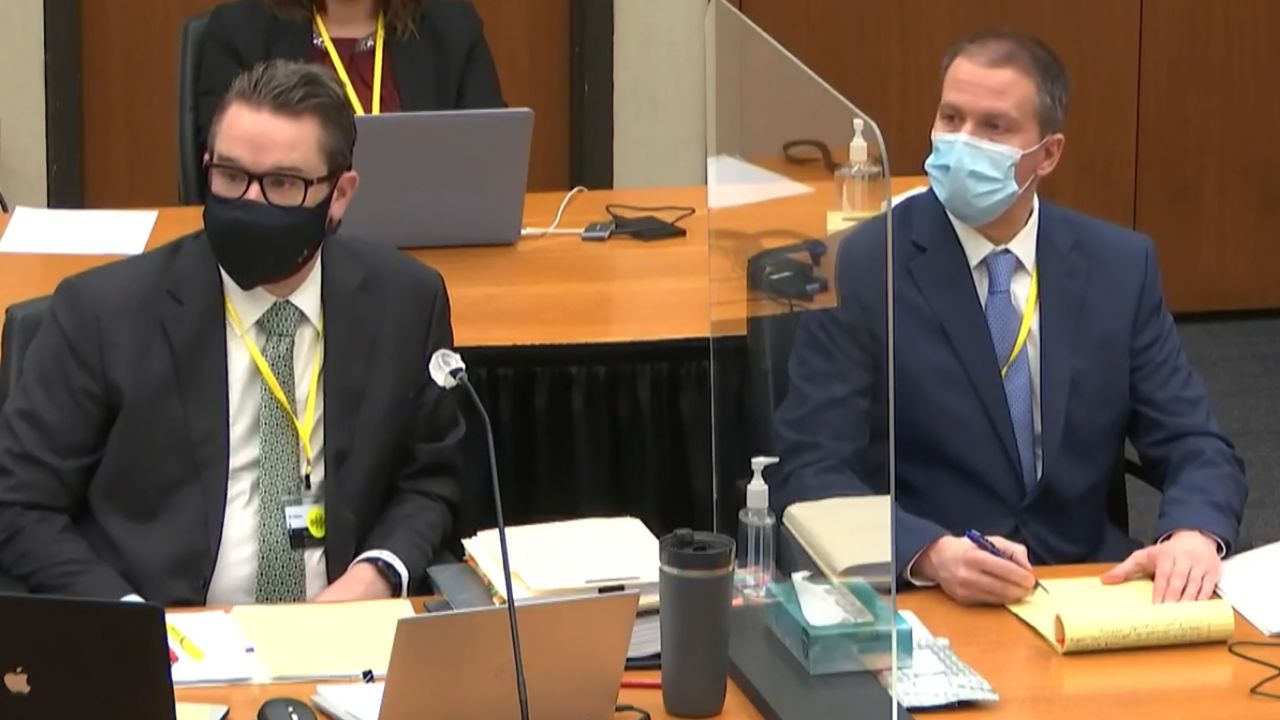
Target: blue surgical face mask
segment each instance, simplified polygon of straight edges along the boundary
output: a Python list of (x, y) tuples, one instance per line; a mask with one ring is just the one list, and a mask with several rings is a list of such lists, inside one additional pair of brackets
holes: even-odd
[(932, 151), (924, 165), (932, 188), (946, 209), (959, 220), (972, 227), (981, 227), (993, 221), (1006, 211), (1031, 182), (1019, 187), (1014, 173), (1021, 158), (1043, 146), (1047, 137), (1035, 146), (1025, 151), (1015, 147), (978, 138), (967, 134), (934, 132), (932, 136)]

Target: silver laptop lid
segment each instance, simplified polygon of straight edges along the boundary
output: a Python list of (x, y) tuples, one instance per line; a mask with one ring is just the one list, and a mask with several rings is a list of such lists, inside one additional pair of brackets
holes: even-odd
[(363, 115), (355, 117), (358, 134), (353, 165), (361, 182), (344, 217), (341, 232), (345, 235), (404, 248), (510, 244), (519, 240), (527, 182), (534, 115), (532, 109), (503, 109)]
[[(379, 720), (501, 720), (520, 717), (506, 607), (493, 607), (419, 616), (399, 621), (389, 667)], [(517, 603), (517, 613), (531, 720), (608, 720), (612, 719), (638, 605), (638, 592), (618, 593)]]

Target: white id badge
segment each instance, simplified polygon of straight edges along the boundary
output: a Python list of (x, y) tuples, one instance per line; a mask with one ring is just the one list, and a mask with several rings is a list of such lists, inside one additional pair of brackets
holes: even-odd
[(284, 511), (285, 519), (285, 527), (292, 549), (301, 549), (323, 546), (326, 533), (326, 518), (323, 503), (292, 496), (286, 500)]

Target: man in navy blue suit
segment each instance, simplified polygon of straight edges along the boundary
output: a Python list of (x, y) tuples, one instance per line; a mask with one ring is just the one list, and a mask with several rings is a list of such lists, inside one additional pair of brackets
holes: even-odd
[[(1221, 576), (1221, 559), (1236, 541), (1247, 492), (1242, 463), (1213, 418), (1202, 382), (1190, 368), (1165, 305), (1152, 242), (1141, 235), (1038, 200), (1037, 187), (1059, 164), (1066, 142), (1062, 129), (1070, 84), (1060, 59), (1043, 42), (1016, 32), (986, 31), (962, 40), (948, 53), (926, 170), (931, 188), (892, 209), (896, 495), (895, 548), (900, 576), (913, 585), (938, 585), (959, 603), (1000, 604), (1022, 599), (1033, 589), (1032, 563), (1122, 562), (1103, 576), (1105, 583), (1152, 576), (1156, 602), (1207, 599)], [(837, 262), (838, 308), (810, 313), (802, 320), (790, 362), (789, 391), (774, 420), (781, 465), (773, 478), (775, 503), (887, 491), (886, 217), (867, 221), (843, 240)], [(1155, 544), (1143, 549), (1107, 518), (1107, 496), (1117, 482), (1126, 438), (1163, 493)], [(984, 552), (964, 536), (969, 528), (988, 535), (1005, 557)]]

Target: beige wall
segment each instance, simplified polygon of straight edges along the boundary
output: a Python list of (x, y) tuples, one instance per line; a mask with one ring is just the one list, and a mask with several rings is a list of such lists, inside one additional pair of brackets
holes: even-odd
[(45, 121), (43, 0), (0, 0), (0, 89), (0, 188), (11, 205), (19, 204), (43, 206), (47, 203)]
[(691, 185), (704, 183), (706, 150), (704, 21), (708, 0), (615, 0), (614, 183), (617, 188)]

